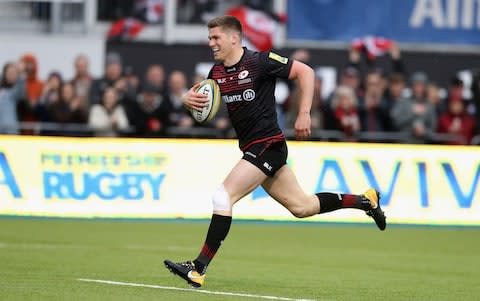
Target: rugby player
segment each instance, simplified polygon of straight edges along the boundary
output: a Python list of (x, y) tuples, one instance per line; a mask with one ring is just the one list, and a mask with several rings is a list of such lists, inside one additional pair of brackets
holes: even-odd
[[(295, 124), (295, 134), (298, 139), (306, 139), (310, 134), (310, 115), (314, 86), (314, 71), (304, 63), (284, 57), (272, 52), (254, 52), (242, 46), (242, 26), (237, 18), (230, 16), (221, 16), (208, 21), (208, 33), (209, 45), (217, 62), (210, 71), (208, 78), (215, 80), (220, 88), (222, 99), (226, 103), (231, 121), (237, 135), (243, 156), (227, 176), (213, 196), (213, 213), (205, 242), (197, 258), (191, 261), (182, 262), (164, 261), (165, 266), (172, 272), (185, 280), (194, 287), (201, 287), (204, 283), (207, 268), (229, 231), (232, 219), (232, 208), (235, 203), (261, 185), (269, 195), (292, 213), (295, 217), (302, 218), (333, 211), (342, 208), (356, 208), (364, 211), (372, 217), (380, 230), (384, 230), (386, 226), (386, 218), (380, 206), (380, 194), (374, 189), (370, 188), (363, 194), (359, 195), (322, 192), (312, 195), (306, 194), (300, 186), (294, 174), (287, 164), (287, 146), (284, 135), (278, 125), (275, 107), (274, 93), (276, 77), (295, 80), (300, 89), (299, 109)], [(184, 95), (183, 100), (186, 107), (201, 110), (206, 104), (206, 96), (195, 92), (200, 85), (196, 84)]]

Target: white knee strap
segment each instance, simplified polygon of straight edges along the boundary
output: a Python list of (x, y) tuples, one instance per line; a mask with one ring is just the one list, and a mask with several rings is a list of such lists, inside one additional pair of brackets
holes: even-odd
[(228, 193), (225, 189), (225, 188), (222, 183), (214, 194), (212, 200), (213, 206), (213, 210), (216, 211), (231, 211), (231, 206), (229, 197)]

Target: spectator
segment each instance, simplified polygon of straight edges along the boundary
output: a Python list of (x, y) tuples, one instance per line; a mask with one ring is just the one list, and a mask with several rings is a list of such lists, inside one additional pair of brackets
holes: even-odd
[(19, 101), (26, 96), (25, 81), (19, 76), (16, 64), (14, 63), (6, 63), (3, 67), (1, 76), (0, 85), (0, 134), (18, 134), (18, 121), (16, 108)]
[[(20, 70), (21, 76), (26, 78), (26, 98), (19, 102), (17, 108), (18, 114), (21, 121), (32, 122), (37, 121), (37, 117), (35, 111), (36, 106), (42, 94), (44, 83), (37, 78), (38, 70), (38, 66), (36, 57), (32, 54), (26, 54), (21, 58), (20, 63)], [(22, 134), (33, 134), (33, 132), (29, 130), (22, 130)]]
[(89, 68), (89, 61), (87, 56), (83, 55), (79, 55), (75, 58), (74, 65), (75, 73), (73, 78), (71, 82), (72, 82), (75, 91), (74, 92), (75, 96), (79, 97), (81, 101), (85, 104), (86, 107), (90, 105), (89, 93), (90, 95), (90, 88), (92, 84), (93, 78), (90, 73)]
[(88, 122), (89, 126), (96, 131), (96, 136), (118, 136), (118, 131), (126, 131), (129, 127), (129, 123), (123, 106), (119, 103), (118, 94), (115, 88), (111, 87), (107, 87), (103, 93), (101, 104), (96, 104), (92, 106), (89, 113)]
[(86, 110), (80, 97), (76, 96), (73, 84), (69, 83), (65, 83), (61, 86), (58, 99), (48, 102), (45, 106), (44, 110), (48, 119), (46, 121), (57, 123), (59, 125), (59, 129), (55, 131), (43, 131), (41, 135), (80, 136), (86, 135), (84, 134), (86, 133), (64, 130), (62, 125), (70, 123), (86, 123)]
[(156, 87), (159, 94), (164, 94), (165, 92), (165, 74), (164, 67), (160, 64), (153, 64), (148, 67), (145, 77), (145, 83), (152, 86)]
[(389, 116), (386, 101), (383, 97), (384, 93), (384, 84), (382, 76), (378, 71), (373, 71), (368, 74), (365, 81), (365, 93), (363, 98), (361, 99), (359, 107), (359, 112), (361, 127), (361, 131), (380, 132), (389, 130)]
[(120, 55), (114, 52), (107, 53), (105, 71), (103, 77), (93, 80), (90, 90), (90, 104), (98, 104), (101, 102), (103, 93), (107, 87), (113, 87), (118, 80), (122, 78), (122, 73), (123, 69)]
[[(355, 91), (357, 97), (361, 95), (360, 86), (361, 80), (361, 76), (359, 71), (357, 67), (353, 66), (347, 66), (347, 67), (343, 69), (340, 75), (338, 86), (345, 86), (349, 87)], [(329, 106), (331, 106), (331, 102), (334, 95), (334, 91), (327, 101)]]
[[(343, 86), (350, 87), (355, 93), (358, 98), (362, 94), (360, 88), (361, 78), (360, 73), (357, 67), (353, 65), (350, 65), (343, 69), (339, 77), (338, 86)], [(327, 98), (323, 107), (324, 123), (324, 128), (333, 130), (336, 129), (334, 113), (331, 111), (333, 98), (336, 95), (334, 90)]]
[(47, 108), (49, 114), (50, 121), (58, 123), (85, 123), (87, 118), (86, 113), (86, 107), (84, 107), (81, 98), (75, 94), (75, 90), (72, 83), (66, 83), (62, 85), (59, 100), (49, 104)]
[(21, 58), (21, 62), (26, 78), (26, 85), (27, 99), (30, 104), (34, 105), (40, 98), (42, 94), (43, 88), (43, 82), (37, 78), (38, 70), (38, 65), (36, 57), (32, 54), (26, 54)]
[(126, 81), (126, 84), (128, 88), (129, 97), (131, 97), (131, 99), (135, 99), (140, 89), (140, 80), (138, 76), (134, 73), (133, 67), (129, 66), (125, 67), (124, 77)]
[(128, 77), (122, 77), (117, 80), (113, 83), (113, 87), (116, 89), (118, 98), (120, 103), (125, 104), (132, 101), (135, 101), (137, 94), (136, 87), (135, 87), (130, 84), (135, 83), (135, 80), (131, 80), (131, 76), (129, 76), (130, 80), (128, 80)]
[(470, 144), (471, 140), (474, 135), (475, 127), (475, 119), (466, 112), (465, 107), (465, 103), (463, 100), (456, 98), (452, 98), (448, 104), (448, 111), (440, 115), (437, 131), (440, 133), (445, 133), (458, 135), (460, 139), (455, 141), (451, 142), (451, 144)]
[(448, 89), (447, 99), (443, 102), (448, 103), (453, 100), (454, 101), (460, 100), (464, 101), (464, 105), (466, 106), (465, 110), (469, 113), (473, 115), (475, 111), (475, 105), (474, 101), (471, 102), (466, 100), (463, 96), (464, 89), (464, 85), (463, 80), (456, 76), (451, 79)]
[(413, 73), (411, 77), (411, 90), (412, 94), (411, 98), (414, 100), (419, 101), (424, 101), (426, 98), (428, 81), (428, 77), (424, 72), (420, 71)]
[(194, 120), (188, 112), (183, 105), (182, 97), (188, 90), (187, 86), (187, 82), (185, 74), (181, 71), (175, 70), (170, 74), (168, 82), (168, 91), (167, 98), (171, 109), (169, 117), (169, 121), (171, 125), (184, 128), (191, 128), (194, 124)]
[(435, 131), (436, 127), (436, 115), (434, 107), (426, 100), (426, 84), (428, 79), (423, 72), (417, 72), (412, 75), (412, 98), (403, 100), (396, 103), (391, 112), (393, 124), (396, 130), (407, 133), (411, 138), (411, 142), (416, 143), (420, 143), (431, 142), (432, 135)]
[(361, 77), (359, 70), (355, 67), (351, 66), (348, 66), (343, 70), (339, 81), (339, 85), (341, 86), (345, 86), (349, 87), (354, 90), (357, 95), (358, 96), (360, 92), (359, 89), (360, 89)]
[[(385, 102), (384, 102), (386, 113), (390, 116), (392, 110), (396, 103), (401, 101), (404, 96), (405, 87), (406, 85), (404, 76), (400, 73), (392, 73), (389, 77), (387, 90), (385, 94)], [(391, 131), (394, 127), (389, 117), (388, 120), (388, 124), (387, 128)]]
[(388, 82), (388, 86), (386, 95), (387, 95), (388, 100), (387, 104), (389, 107), (394, 105), (395, 102), (399, 99), (404, 97), (405, 85), (406, 87), (405, 79), (402, 73), (392, 73), (389, 77)]
[(43, 91), (39, 101), (35, 105), (33, 108), (33, 111), (36, 117), (39, 120), (43, 122), (47, 122), (51, 121), (51, 117), (49, 116), (48, 107), (52, 104), (58, 102), (60, 98), (61, 88), (63, 81), (61, 76), (59, 72), (54, 71), (49, 74), (46, 82), (45, 82)]
[(61, 86), (63, 85), (63, 81), (62, 77), (60, 73), (55, 71), (55, 72), (50, 73), (44, 86), (40, 100), (40, 103), (48, 106), (49, 104), (57, 102), (59, 100), (61, 91)]
[(135, 132), (137, 136), (157, 137), (165, 135), (165, 131), (169, 123), (169, 111), (170, 107), (168, 102), (166, 100), (158, 91), (157, 87), (147, 84), (143, 86), (141, 93), (137, 97), (136, 101), (129, 102), (127, 108), (127, 115), (131, 123), (135, 128)]
[(347, 135), (347, 139), (351, 141), (355, 140), (354, 136), (360, 129), (360, 122), (358, 113), (357, 108), (357, 99), (354, 92), (350, 87), (344, 86), (339, 86), (336, 90), (332, 102), (332, 110), (334, 114), (336, 129), (341, 131)]
[(430, 82), (427, 87), (426, 96), (427, 100), (435, 109), (436, 115), (439, 116), (447, 110), (445, 102), (446, 101), (442, 99), (441, 95), (440, 88), (436, 83)]

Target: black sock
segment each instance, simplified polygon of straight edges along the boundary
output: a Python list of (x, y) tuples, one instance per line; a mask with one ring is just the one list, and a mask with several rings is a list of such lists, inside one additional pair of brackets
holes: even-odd
[(343, 208), (355, 208), (364, 210), (367, 208), (364, 199), (361, 195), (346, 194), (332, 193), (323, 192), (315, 194), (319, 198), (320, 206), (320, 210), (319, 214), (329, 212)]
[(197, 258), (193, 261), (195, 265), (196, 269), (199, 273), (204, 274), (208, 265), (215, 255), (220, 246), (227, 235), (229, 231), (231, 225), (232, 217), (213, 214), (204, 245), (200, 253)]

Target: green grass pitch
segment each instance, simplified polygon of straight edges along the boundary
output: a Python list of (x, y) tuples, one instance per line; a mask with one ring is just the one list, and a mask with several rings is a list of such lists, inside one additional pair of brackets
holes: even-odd
[(217, 300), (264, 300), (260, 296), (275, 296), (279, 298), (331, 300), (480, 300), (480, 228), (406, 227), (394, 226), (381, 233), (374, 225), (302, 224), (287, 223), (283, 224), (234, 222), (229, 236), (208, 269), (205, 290), (249, 294), (259, 296), (251, 298), (236, 296), (203, 294), (192, 291), (175, 291), (158, 288), (121, 286), (78, 281), (79, 278), (96, 279), (183, 288), (189, 288), (186, 284), (169, 273), (163, 266), (163, 259), (181, 260), (190, 259), (196, 256), (203, 242), (208, 226), (208, 222), (168, 221), (155, 222), (0, 218), (0, 300)]

